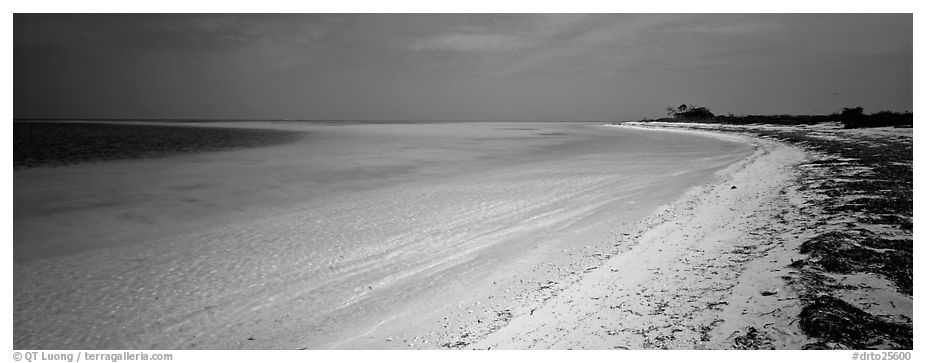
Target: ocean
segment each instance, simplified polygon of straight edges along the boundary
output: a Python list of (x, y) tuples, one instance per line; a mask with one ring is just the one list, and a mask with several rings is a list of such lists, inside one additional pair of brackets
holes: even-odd
[[(511, 283), (528, 278), (554, 282), (563, 276), (538, 275), (537, 269), (552, 261), (569, 261), (569, 251), (610, 247), (607, 236), (711, 178), (712, 173), (752, 153), (751, 145), (691, 134), (624, 129), (588, 123), (521, 122), (340, 124), (237, 122), (181, 126), (159, 125), (157, 131), (140, 126), (116, 131), (121, 135), (136, 132), (172, 135), (193, 130), (204, 139), (250, 138), (260, 139), (188, 153), (183, 146), (164, 153), (111, 152), (122, 159), (80, 158), (66, 162), (29, 161), (14, 171), (14, 349), (305, 348), (390, 348), (397, 333), (442, 330), (441, 313), (448, 307), (476, 301), (485, 315), (502, 316), (489, 308), (515, 298)], [(181, 145), (196, 143), (191, 135), (172, 136)]]
[(194, 152), (205, 152), (275, 145), (295, 141), (301, 137), (301, 133), (275, 130), (201, 127), (184, 127), (180, 125), (165, 125), (110, 122), (104, 123), (82, 122), (46, 122), (14, 122), (14, 169), (54, 166), (111, 160), (147, 158)]

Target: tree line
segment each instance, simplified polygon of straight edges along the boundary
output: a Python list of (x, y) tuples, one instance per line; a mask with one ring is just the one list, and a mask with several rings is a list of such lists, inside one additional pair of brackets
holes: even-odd
[(724, 115), (717, 116), (712, 113), (709, 108), (692, 104), (682, 104), (677, 107), (666, 107), (668, 119), (659, 119), (663, 121), (677, 121), (707, 123), (745, 124), (778, 124), (782, 125), (811, 124), (836, 121), (842, 122), (845, 128), (882, 127), (912, 127), (913, 121), (913, 114), (908, 111), (902, 112), (882, 111), (866, 115), (862, 107), (844, 107), (841, 112), (825, 115), (750, 115), (744, 116)]

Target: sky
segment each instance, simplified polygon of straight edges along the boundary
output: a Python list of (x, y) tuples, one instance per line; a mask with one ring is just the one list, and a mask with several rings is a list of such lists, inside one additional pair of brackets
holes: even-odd
[(913, 16), (909, 14), (93, 14), (14, 14), (14, 118), (165, 118), (383, 120), (629, 120), (664, 117), (666, 107), (684, 103), (706, 106), (716, 114), (827, 114), (858, 105), (869, 111), (913, 111)]

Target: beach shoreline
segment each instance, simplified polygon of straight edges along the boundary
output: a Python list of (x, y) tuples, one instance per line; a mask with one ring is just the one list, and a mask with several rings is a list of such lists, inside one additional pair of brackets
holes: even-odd
[[(756, 146), (753, 155), (722, 170), (709, 182), (695, 188), (641, 222), (627, 238), (635, 241), (627, 250), (617, 254), (578, 283), (569, 287), (532, 315), (514, 319), (509, 325), (474, 345), (479, 349), (729, 349), (749, 338), (762, 341), (762, 348), (798, 348), (806, 341), (791, 318), (797, 315), (796, 292), (789, 289), (782, 278), (793, 272), (778, 268), (777, 262), (796, 257), (794, 239), (775, 217), (792, 209), (796, 174), (793, 168), (806, 159), (802, 150), (782, 143), (737, 135), (709, 133), (715, 137), (736, 139)], [(706, 132), (662, 128), (662, 132)]]
[(913, 131), (912, 127), (886, 127), (850, 128), (842, 122), (829, 122), (803, 125), (750, 124), (739, 125), (681, 122), (628, 123), (635, 126), (670, 128), (737, 134), (757, 138), (774, 140), (799, 147), (808, 154), (808, 161), (798, 165), (798, 193), (803, 201), (794, 211), (803, 223), (792, 223), (791, 229), (799, 228), (803, 233), (799, 239), (798, 258), (786, 266), (798, 274), (787, 283), (798, 292), (801, 308), (796, 320), (803, 333), (811, 339), (801, 349), (913, 349)]
[[(600, 269), (566, 290), (530, 317), (522, 317), (473, 346), (478, 349), (912, 349), (912, 294), (904, 282), (913, 277), (879, 262), (889, 258), (904, 258), (910, 244), (903, 219), (897, 228), (877, 221), (879, 216), (833, 212), (851, 207), (851, 194), (872, 199), (871, 191), (857, 190), (835, 193), (819, 182), (838, 176), (845, 178), (861, 175), (879, 165), (861, 165), (848, 176), (838, 154), (841, 148), (852, 149), (853, 144), (891, 145), (903, 149), (913, 135), (907, 130), (844, 131), (837, 125), (803, 126), (754, 125), (750, 126), (634, 122), (617, 126), (672, 132), (711, 133), (719, 137), (747, 138), (758, 147), (755, 155), (718, 173), (717, 179), (690, 192), (655, 215), (656, 224), (632, 236), (640, 242), (629, 251), (615, 256)], [(864, 260), (839, 253), (844, 250), (864, 250), (871, 245), (888, 249), (883, 258), (879, 250), (866, 249), (876, 257)], [(830, 241), (832, 251), (813, 251), (819, 241)], [(839, 233), (845, 229), (860, 230), (861, 238)], [(879, 157), (877, 163), (903, 162)], [(889, 262), (903, 266), (903, 260)]]
[[(81, 256), (67, 256), (14, 266), (16, 311), (15, 344), (20, 348), (49, 347), (280, 349), (787, 349), (868, 347), (862, 343), (808, 335), (807, 322), (825, 326), (827, 319), (806, 318), (820, 296), (836, 296), (868, 311), (860, 318), (885, 332), (882, 348), (903, 348), (905, 332), (894, 324), (912, 316), (912, 297), (896, 292), (891, 283), (870, 275), (819, 276), (815, 257), (800, 253), (808, 241), (818, 236), (827, 213), (812, 210), (821, 192), (809, 187), (821, 171), (808, 167), (827, 159), (809, 148), (749, 129), (718, 126), (631, 123), (620, 126), (588, 126), (630, 132), (627, 136), (693, 142), (703, 137), (738, 146), (736, 155), (713, 154), (692, 160), (705, 166), (685, 171), (659, 158), (650, 163), (620, 161), (621, 155), (575, 154), (581, 158), (525, 164), (522, 171), (506, 169), (438, 179), (362, 195), (446, 195), (423, 203), (447, 203), (446, 193), (466, 195), (453, 210), (469, 205), (466, 199), (487, 192), (485, 201), (463, 215), (479, 216), (505, 205), (488, 185), (505, 187), (515, 181), (526, 187), (547, 179), (554, 169), (563, 176), (564, 187), (587, 178), (589, 183), (552, 202), (539, 200), (543, 208), (483, 227), (481, 220), (446, 220), (448, 232), (437, 229), (430, 232), (470, 247), (441, 252), (443, 257), (410, 271), (384, 265), (400, 274), (341, 281), (337, 271), (379, 271), (373, 254), (357, 264), (332, 262), (333, 281), (308, 282), (299, 268), (267, 273), (269, 263), (300, 266), (318, 259), (295, 258), (310, 251), (298, 243), (301, 235), (320, 232), (304, 221), (315, 221), (310, 209), (270, 213), (251, 223), (224, 227)], [(27, 322), (31, 301), (58, 307), (62, 318), (98, 325), (92, 337), (80, 332), (57, 331), (34, 336), (43, 319)], [(573, 180), (577, 174), (591, 171), (583, 162), (597, 160), (640, 168), (644, 175), (594, 174)], [(157, 317), (155, 326), (120, 337), (108, 335), (114, 327)], [(84, 308), (81, 294), (96, 289), (105, 292), (105, 306)], [(329, 306), (319, 293), (354, 294), (340, 306)], [(298, 306), (335, 309), (314, 319), (296, 312)], [(145, 307), (150, 312), (124, 321), (133, 314), (120, 311)], [(166, 274), (152, 285), (138, 273)], [(534, 191), (514, 199), (565, 190), (558, 188)], [(261, 251), (253, 257), (222, 251)], [(40, 291), (53, 291), (57, 299), (45, 301)], [(56, 287), (65, 277), (71, 286), (63, 290)], [(853, 282), (862, 287), (851, 290), (839, 288)], [(558, 136), (572, 128), (541, 133)], [(202, 290), (206, 278), (214, 288)], [(226, 281), (237, 274), (242, 283)], [(349, 192), (352, 201), (364, 199)], [(46, 287), (39, 291), (25, 283)], [(897, 318), (883, 323), (884, 316)]]

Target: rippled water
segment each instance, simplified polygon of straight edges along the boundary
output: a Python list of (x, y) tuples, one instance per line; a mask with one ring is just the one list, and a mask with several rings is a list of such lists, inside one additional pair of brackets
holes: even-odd
[[(618, 205), (635, 206), (663, 202), (751, 151), (744, 145), (696, 136), (569, 124), (463, 123), (423, 125), (266, 126), (312, 132), (313, 137), (300, 142), (267, 148), (125, 163), (31, 169), (15, 173), (14, 268), (14, 344), (17, 349), (50, 348), (235, 348), (246, 342), (248, 333), (274, 336), (261, 347), (292, 347), (300, 343), (319, 348), (375, 324), (408, 301), (429, 296), (434, 305), (444, 304), (439, 293), (472, 283), (510, 259), (493, 256), (520, 256), (528, 245), (542, 244), (548, 234), (602, 218)], [(434, 278), (451, 270), (456, 279)]]

